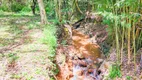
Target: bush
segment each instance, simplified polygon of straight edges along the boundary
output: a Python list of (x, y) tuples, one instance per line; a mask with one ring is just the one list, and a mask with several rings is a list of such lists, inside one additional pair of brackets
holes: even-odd
[(2, 4), (0, 7), (0, 10), (3, 11), (10, 11), (10, 9), (7, 5), (6, 7), (6, 4)]

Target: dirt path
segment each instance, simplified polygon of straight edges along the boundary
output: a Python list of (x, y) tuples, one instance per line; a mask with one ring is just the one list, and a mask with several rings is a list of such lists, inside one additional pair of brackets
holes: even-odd
[[(9, 20), (7, 19), (0, 19), (0, 23), (4, 23), (0, 26), (0, 54), (0, 80), (37, 80), (47, 80), (51, 79), (49, 77), (50, 70), (48, 70), (48, 67), (50, 67), (54, 64), (48, 59), (48, 46), (44, 44), (42, 44), (40, 40), (43, 35), (42, 30), (37, 28), (38, 29), (30, 29), (32, 30), (27, 29), (27, 26), (21, 25), (16, 25), (16, 28), (13, 30), (10, 29), (14, 26), (12, 26), (9, 24)], [(17, 28), (20, 29), (16, 31)], [(19, 31), (19, 33), (15, 33), (18, 32)], [(29, 20), (25, 21), (26, 22)]]

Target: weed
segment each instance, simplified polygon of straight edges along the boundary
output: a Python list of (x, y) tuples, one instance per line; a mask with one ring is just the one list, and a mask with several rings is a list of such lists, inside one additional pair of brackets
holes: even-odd
[(126, 78), (127, 80), (131, 80), (131, 76), (126, 76)]
[(10, 59), (10, 63), (12, 63), (12, 62), (17, 60), (19, 58), (16, 53), (9, 53), (8, 56)]
[(41, 74), (42, 70), (39, 68), (36, 69), (36, 74)]
[(67, 41), (66, 40), (62, 40), (61, 44), (64, 45), (68, 44), (67, 43)]
[(27, 74), (26, 79), (27, 80), (33, 80), (33, 77), (32, 76), (28, 76)]
[(113, 79), (116, 77), (121, 77), (121, 73), (120, 68), (118, 65), (112, 65), (112, 68), (110, 70), (109, 76), (112, 80)]
[(16, 79), (20, 79), (21, 77), (21, 75), (17, 74), (12, 74), (11, 78)]
[(54, 80), (54, 78), (50, 78), (50, 80)]
[[(53, 69), (54, 74), (56, 75), (59, 71), (59, 69), (55, 69), (54, 71)], [(57, 68), (57, 66), (55, 67)]]
[(15, 53), (12, 53), (8, 54), (8, 57), (13, 57), (17, 54)]
[(33, 80), (33, 76), (32, 75), (27, 73), (28, 72), (22, 72), (22, 74), (21, 75), (27, 79), (25, 80)]

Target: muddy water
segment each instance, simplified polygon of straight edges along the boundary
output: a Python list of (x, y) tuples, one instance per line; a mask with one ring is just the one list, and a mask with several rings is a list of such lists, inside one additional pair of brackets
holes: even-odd
[[(90, 40), (89, 36), (85, 35), (82, 33), (76, 30), (71, 31), (73, 32), (72, 39), (72, 45), (66, 46), (64, 46), (60, 45), (57, 50), (57, 55), (56, 57), (57, 63), (59, 67), (60, 71), (58, 75), (57, 76), (57, 80), (101, 80), (101, 77), (98, 75), (102, 72), (98, 71), (98, 67), (99, 67), (101, 62), (104, 57), (102, 53), (98, 44), (96, 44), (92, 43), (91, 38)], [(63, 61), (61, 60), (60, 62), (59, 56), (60, 58), (62, 53), (65, 57), (66, 55), (66, 59)]]

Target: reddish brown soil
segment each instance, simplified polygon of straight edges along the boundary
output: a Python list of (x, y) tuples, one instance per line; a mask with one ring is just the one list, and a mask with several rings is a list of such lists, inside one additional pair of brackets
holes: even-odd
[(103, 56), (100, 49), (99, 45), (97, 44), (92, 43), (91, 39), (86, 35), (76, 30), (73, 30), (72, 41), (72, 45), (65, 46), (61, 45), (58, 46), (57, 50), (57, 54), (56, 58), (58, 66), (60, 70), (59, 74), (57, 76), (57, 80), (70, 80), (74, 79), (79, 80), (79, 79), (81, 80), (85, 79), (86, 80), (100, 80), (98, 70), (99, 64), (99, 60), (97, 60), (103, 58)]

